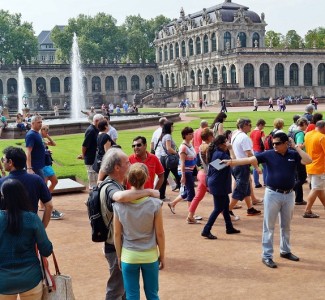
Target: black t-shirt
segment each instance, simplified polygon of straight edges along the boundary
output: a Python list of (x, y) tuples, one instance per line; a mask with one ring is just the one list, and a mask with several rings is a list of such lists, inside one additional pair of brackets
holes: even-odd
[(96, 155), (97, 146), (97, 142), (98, 130), (95, 126), (91, 124), (87, 129), (85, 133), (85, 138), (83, 143), (82, 146), (87, 148), (87, 149), (84, 156), (84, 161), (86, 165), (91, 165), (94, 163)]

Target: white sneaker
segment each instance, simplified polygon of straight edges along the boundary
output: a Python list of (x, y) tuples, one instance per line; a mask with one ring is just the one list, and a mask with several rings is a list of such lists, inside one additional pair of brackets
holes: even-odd
[(203, 218), (203, 217), (198, 215), (194, 215), (194, 219), (197, 220), (202, 220)]
[(230, 216), (232, 220), (232, 221), (236, 221), (240, 220), (240, 218), (237, 214), (236, 216), (232, 211), (229, 211)]

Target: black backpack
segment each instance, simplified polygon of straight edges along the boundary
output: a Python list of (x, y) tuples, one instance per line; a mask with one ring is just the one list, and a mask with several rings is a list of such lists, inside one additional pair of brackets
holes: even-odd
[[(102, 187), (107, 187), (107, 184), (114, 182), (110, 179), (104, 181), (98, 186), (97, 186), (91, 191), (87, 201), (87, 205), (88, 215), (92, 231), (91, 232), (92, 242), (105, 242), (107, 239), (109, 231), (113, 218), (111, 217), (108, 224), (105, 224), (103, 216), (102, 217), (100, 195)], [(106, 204), (109, 211), (113, 213), (112, 201), (106, 193), (106, 197), (107, 201)]]

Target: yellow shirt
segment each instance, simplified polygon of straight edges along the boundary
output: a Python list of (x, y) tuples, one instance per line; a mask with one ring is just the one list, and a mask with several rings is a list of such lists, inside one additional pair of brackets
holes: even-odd
[(316, 175), (325, 174), (325, 135), (316, 130), (312, 130), (312, 131), (306, 133), (305, 138), (305, 144), (306, 152), (312, 159), (312, 163), (305, 166), (308, 174)]

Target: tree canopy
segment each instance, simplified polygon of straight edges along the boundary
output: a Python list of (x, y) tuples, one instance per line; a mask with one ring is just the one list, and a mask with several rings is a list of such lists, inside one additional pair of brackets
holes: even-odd
[(9, 11), (0, 10), (0, 61), (11, 64), (14, 61), (18, 60), (23, 63), (26, 63), (26, 60), (31, 60), (32, 57), (36, 57), (38, 52), (38, 44), (37, 39), (34, 35), (33, 27), (31, 23), (21, 21), (21, 14), (10, 14)]

